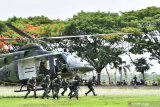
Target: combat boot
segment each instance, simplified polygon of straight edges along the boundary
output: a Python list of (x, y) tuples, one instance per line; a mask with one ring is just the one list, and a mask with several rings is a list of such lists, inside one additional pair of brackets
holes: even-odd
[(78, 94), (76, 97), (77, 101), (79, 97), (78, 98)]
[(97, 96), (97, 93), (96, 95), (94, 91), (93, 94), (95, 96)]

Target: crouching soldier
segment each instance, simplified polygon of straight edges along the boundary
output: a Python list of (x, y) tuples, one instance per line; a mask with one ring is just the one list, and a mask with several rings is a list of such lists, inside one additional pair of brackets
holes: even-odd
[(45, 96), (48, 100), (49, 96), (48, 95), (50, 88), (51, 80), (50, 79), (50, 75), (46, 75), (46, 76), (47, 77), (43, 78), (41, 87), (42, 86), (44, 90), (44, 92), (42, 98), (43, 100)]
[(93, 92), (93, 95), (96, 96), (97, 96), (95, 93), (93, 86), (94, 85), (94, 81), (91, 79), (90, 78), (87, 84), (87, 85), (89, 89), (89, 90), (86, 94), (85, 92), (86, 97), (88, 93), (89, 94), (91, 92)]
[(34, 97), (37, 98), (36, 93), (36, 77), (33, 77), (27, 81), (27, 92), (24, 98), (26, 99), (28, 95), (31, 91), (34, 91)]
[(59, 99), (59, 95), (58, 97), (59, 92), (62, 82), (61, 76), (59, 75), (58, 74), (57, 78), (55, 78), (52, 82), (52, 87), (53, 89), (52, 90), (54, 100), (55, 98)]

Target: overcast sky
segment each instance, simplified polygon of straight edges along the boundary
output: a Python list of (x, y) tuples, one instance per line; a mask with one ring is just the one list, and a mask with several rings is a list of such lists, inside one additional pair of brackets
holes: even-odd
[(6, 20), (10, 17), (16, 16), (17, 17), (21, 17), (38, 16), (43, 15), (48, 17), (51, 19), (59, 19), (57, 18), (64, 20), (71, 17), (78, 12), (82, 11), (80, 10), (89, 11), (99, 11), (97, 10), (108, 12), (108, 11), (112, 12), (127, 11), (132, 10), (136, 10), (148, 7), (149, 6), (155, 6), (160, 7), (160, 0), (0, 0), (0, 20)]

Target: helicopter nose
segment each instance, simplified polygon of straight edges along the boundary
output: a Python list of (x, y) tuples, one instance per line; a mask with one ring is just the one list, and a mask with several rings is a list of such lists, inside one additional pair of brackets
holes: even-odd
[(84, 73), (94, 70), (94, 68), (88, 63), (83, 63), (85, 62), (77, 64), (76, 68), (82, 73)]
[(94, 69), (88, 62), (81, 59), (82, 58), (74, 57), (70, 55), (69, 57), (68, 55), (66, 62), (67, 62), (69, 71), (73, 72), (76, 71), (80, 71), (78, 72), (83, 73), (91, 71)]

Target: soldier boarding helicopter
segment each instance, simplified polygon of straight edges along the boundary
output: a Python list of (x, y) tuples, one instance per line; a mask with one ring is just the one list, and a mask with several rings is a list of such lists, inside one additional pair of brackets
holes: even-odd
[[(9, 82), (26, 84), (27, 80), (33, 77), (33, 76), (37, 78), (44, 74), (40, 71), (39, 67), (41, 62), (41, 61), (46, 62), (46, 66), (49, 70), (51, 77), (53, 78), (58, 74), (56, 73), (60, 71), (62, 72), (62, 76), (71, 76), (79, 71), (85, 73), (83, 72), (88, 72), (93, 70), (94, 68), (87, 62), (80, 60), (76, 60), (78, 59), (70, 54), (71, 53), (65, 52), (57, 52), (47, 51), (43, 49), (40, 45), (36, 44), (30, 44), (20, 48), (16, 51), (11, 53), (3, 54), (0, 55), (0, 80), (2, 81)], [(19, 38), (10, 38), (0, 39), (0, 41), (9, 40), (28, 40), (32, 39), (33, 40), (37, 40), (41, 42), (45, 42), (41, 40), (48, 39), (52, 39), (67, 38), (71, 38), (88, 36), (92, 36), (94, 35), (89, 35), (69, 36), (54, 37), (44, 38), (33, 38), (33, 37), (26, 34), (14, 26), (10, 24), (8, 24), (6, 25), (22, 36), (24, 36), (25, 37), (21, 39)], [(102, 34), (99, 36), (103, 36), (107, 34)]]

